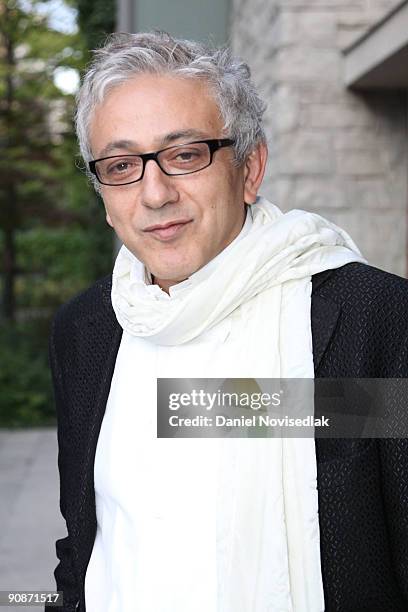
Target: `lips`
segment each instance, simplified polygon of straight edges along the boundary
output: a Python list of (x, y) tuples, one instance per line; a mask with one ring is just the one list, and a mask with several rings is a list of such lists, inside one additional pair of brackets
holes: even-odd
[(184, 230), (185, 226), (191, 222), (191, 220), (186, 220), (182, 219), (169, 222), (165, 224), (159, 224), (147, 227), (144, 231), (157, 238), (161, 240), (169, 240), (173, 238), (178, 236)]

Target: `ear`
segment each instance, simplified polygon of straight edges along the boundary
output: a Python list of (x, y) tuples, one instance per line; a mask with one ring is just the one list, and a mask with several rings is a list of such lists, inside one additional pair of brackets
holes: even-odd
[(255, 202), (259, 188), (262, 182), (264, 176), (268, 152), (267, 145), (264, 143), (259, 143), (246, 159), (244, 170), (244, 200), (246, 204), (251, 204)]

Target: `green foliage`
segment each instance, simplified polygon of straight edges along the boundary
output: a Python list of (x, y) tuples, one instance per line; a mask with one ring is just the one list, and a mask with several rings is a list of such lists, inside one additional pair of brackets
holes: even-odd
[(74, 97), (60, 92), (54, 81), (55, 70), (65, 67), (81, 71), (87, 60), (86, 43), (82, 33), (64, 34), (50, 28), (45, 17), (36, 13), (37, 0), (25, 0), (24, 4), (13, 0), (2, 0), (0, 30), (0, 272), (1, 276), (0, 293), (0, 397), (0, 426), (37, 425), (52, 423), (54, 411), (47, 356), (48, 333), (50, 317), (59, 305), (112, 270), (112, 235), (105, 222), (103, 206), (90, 187), (84, 174), (76, 166), (78, 158), (73, 126)]
[(42, 333), (38, 333), (39, 321), (17, 326), (0, 326), (0, 387), (1, 391), (0, 402), (0, 427), (10, 427), (48, 425), (55, 424), (50, 375), (47, 359), (47, 331), (43, 328)]
[[(32, 282), (28, 283), (23, 280), (18, 285), (19, 304), (23, 308), (56, 307), (95, 281), (93, 256), (95, 252), (95, 245), (89, 238), (87, 229), (79, 227), (63, 227), (51, 229), (39, 227), (17, 235), (18, 253), (18, 266), (24, 269), (32, 262), (31, 269)], [(107, 253), (111, 256), (112, 243), (110, 239)], [(99, 270), (104, 274), (107, 270)]]
[(18, 251), (18, 266), (27, 269), (29, 262), (33, 262), (31, 269), (32, 279), (38, 278), (37, 282), (22, 282), (19, 287), (19, 304), (23, 307), (40, 307), (55, 306), (69, 299), (72, 295), (93, 282), (94, 278), (90, 272), (88, 262), (92, 255), (88, 247), (87, 231), (82, 228), (60, 228), (48, 229), (39, 227), (18, 235), (17, 239)]
[(112, 33), (115, 29), (116, 11), (116, 0), (84, 0), (72, 0), (72, 4), (78, 9), (78, 21), (80, 29), (83, 34), (89, 49), (94, 49), (99, 47), (108, 34)]
[(0, 27), (0, 45), (7, 49), (7, 53), (0, 54), (0, 136), (2, 152), (0, 164), (0, 227), (12, 231), (31, 222), (31, 217), (47, 222), (53, 211), (59, 207), (61, 200), (61, 169), (67, 160), (63, 140), (64, 132), (72, 133), (73, 97), (63, 94), (56, 86), (53, 78), (55, 70), (62, 67), (80, 68), (84, 56), (78, 35), (69, 35), (54, 31), (48, 27), (45, 17), (38, 16), (35, 12), (22, 10), (17, 3), (7, 0), (5, 4)]

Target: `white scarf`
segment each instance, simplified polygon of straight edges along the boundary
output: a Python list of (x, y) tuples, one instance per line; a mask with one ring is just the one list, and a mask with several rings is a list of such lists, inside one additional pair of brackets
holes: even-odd
[[(310, 313), (311, 299), (311, 276), (323, 270), (336, 268), (353, 261), (365, 261), (347, 233), (318, 215), (295, 209), (285, 214), (261, 197), (251, 208), (252, 226), (240, 239), (233, 242), (218, 257), (158, 299), (157, 288), (148, 285), (132, 273), (135, 257), (123, 246), (118, 255), (113, 272), (112, 303), (118, 320), (125, 331), (160, 345), (178, 345), (191, 341), (250, 303), (253, 315), (239, 328), (239, 339), (250, 355), (252, 371), (265, 371), (265, 364), (270, 364), (270, 378), (314, 378)], [(325, 609), (321, 577), (315, 448), (313, 438), (295, 439), (224, 439), (219, 458), (217, 534), (218, 612), (320, 612)], [(271, 341), (253, 342), (266, 336)]]

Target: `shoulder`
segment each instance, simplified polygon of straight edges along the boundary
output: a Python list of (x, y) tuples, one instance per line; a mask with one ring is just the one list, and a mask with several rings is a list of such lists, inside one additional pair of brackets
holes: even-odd
[(368, 265), (357, 263), (351, 263), (335, 270), (329, 270), (313, 276), (312, 309), (312, 327), (314, 312), (320, 311), (325, 316), (315, 317), (315, 333), (323, 334), (329, 315), (335, 311), (335, 328), (321, 370), (324, 376), (335, 372), (342, 376), (403, 377), (408, 376), (408, 280)]
[(337, 269), (325, 271), (312, 277), (313, 289), (312, 296), (318, 296), (324, 299), (330, 300), (346, 311), (350, 311), (359, 308), (400, 312), (408, 320), (408, 280), (404, 278), (369, 265), (358, 263), (351, 263)]
[(93, 285), (75, 296), (58, 308), (55, 314), (53, 322), (53, 328), (61, 331), (93, 317), (101, 312), (106, 313), (113, 313), (111, 303), (111, 295), (112, 277), (110, 275), (96, 281)]

